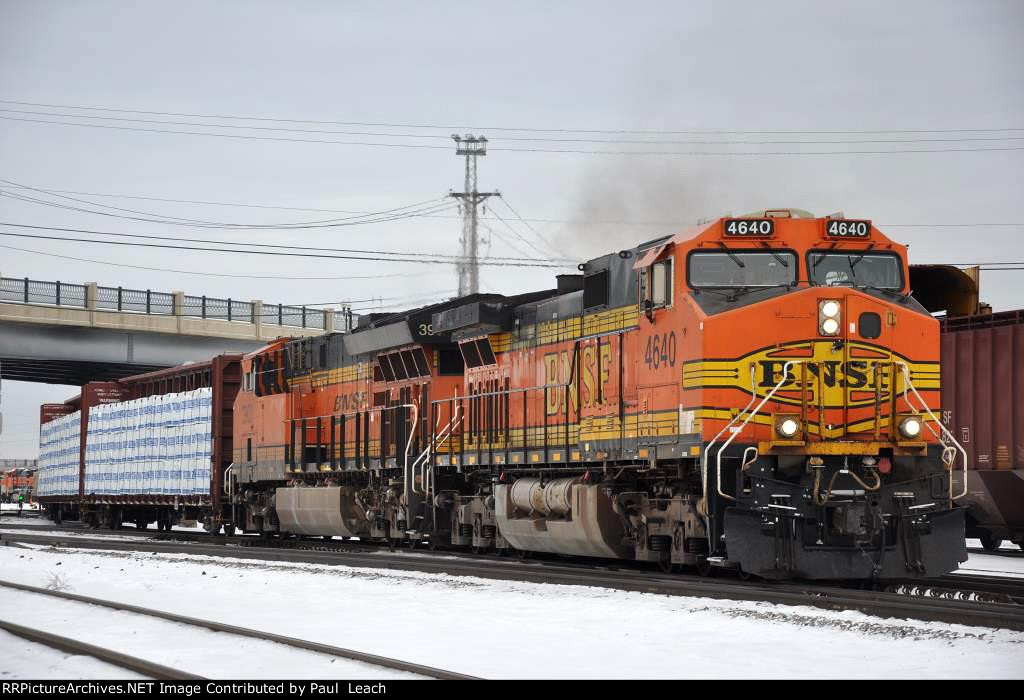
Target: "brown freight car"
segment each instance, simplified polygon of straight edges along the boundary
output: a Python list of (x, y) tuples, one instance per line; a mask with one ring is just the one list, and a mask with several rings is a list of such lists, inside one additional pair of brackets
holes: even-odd
[[(64, 517), (79, 517), (95, 526), (101, 525), (117, 529), (126, 521), (142, 528), (155, 521), (160, 529), (168, 529), (181, 519), (209, 519), (211, 527), (220, 528), (220, 520), (223, 473), (231, 463), (233, 430), (233, 405), (241, 383), (241, 354), (224, 354), (202, 362), (192, 363), (125, 378), (114, 382), (93, 382), (83, 385), (81, 394), (63, 404), (46, 404), (41, 407), (41, 424), (77, 410), (81, 412), (81, 430), (79, 462), (79, 483), (77, 494), (40, 497), (51, 519), (58, 521)], [(127, 492), (96, 494), (86, 492), (86, 448), (90, 409), (102, 404), (114, 403), (147, 397), (212, 388), (210, 485), (207, 494), (167, 495)]]
[(943, 421), (966, 449), (969, 457), (967, 473), (968, 496), (961, 502), (967, 507), (966, 537), (979, 538), (986, 550), (995, 551), (1005, 539), (1024, 548), (1024, 409), (1020, 406), (1024, 393), (1024, 310), (942, 319), (941, 361)]

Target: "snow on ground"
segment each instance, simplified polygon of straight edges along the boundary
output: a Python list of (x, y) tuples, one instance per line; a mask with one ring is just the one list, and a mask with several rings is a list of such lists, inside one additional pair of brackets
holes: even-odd
[(352, 677), (373, 679), (418, 678), (411, 674), (328, 655), (314, 653), (275, 643), (232, 635), (126, 612), (9, 589), (0, 588), (0, 603), (8, 621), (61, 635), (70, 635), (79, 640), (210, 678), (347, 678)]
[[(1024, 553), (1019, 546), (1005, 541), (1000, 548), (1000, 554), (991, 554), (976, 552), (969, 552), (969, 559), (961, 567), (962, 573), (977, 574), (989, 574), (998, 576), (1017, 577), (1024, 577)], [(974, 539), (967, 539), (967, 548), (981, 550), (980, 540)]]
[[(35, 502), (31, 503), (27, 502), (23, 504), (23, 512), (37, 514), (40, 510), (39, 504)], [(18, 510), (18, 503), (0, 503), (0, 511), (5, 513), (9, 512), (16, 513)]]
[[(76, 593), (144, 605), (491, 678), (960, 678), (967, 667), (972, 678), (1024, 677), (1024, 633), (937, 623), (884, 619), (853, 612), (626, 592), (599, 588), (485, 580), (477, 578), (341, 566), (240, 561), (218, 557), (0, 547), (0, 577), (45, 587), (55, 574)], [(245, 654), (210, 650), (197, 656), (211, 658), (222, 676), (248, 677), (257, 674), (286, 677), (305, 673), (301, 668), (263, 667), (250, 661)], [(5, 612), (16, 602), (20, 619), (48, 620), (52, 601), (21, 593), (16, 600), (0, 588)], [(108, 632), (128, 639), (130, 652), (139, 655), (150, 645), (130, 643), (146, 630), (140, 623), (127, 621), (122, 626), (108, 625)]]
[[(98, 660), (92, 657), (68, 654), (43, 645), (34, 643), (0, 630), (0, 649), (2, 649), (2, 661), (0, 661), (0, 680), (38, 679), (42, 680), (73, 679), (91, 680), (110, 679), (136, 680), (144, 677), (130, 671)], [(5, 619), (8, 611), (5, 604), (4, 609)]]

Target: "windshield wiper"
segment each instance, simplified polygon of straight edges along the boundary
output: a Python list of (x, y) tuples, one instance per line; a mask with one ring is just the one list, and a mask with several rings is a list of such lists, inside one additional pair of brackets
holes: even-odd
[(788, 268), (788, 264), (785, 259), (781, 256), (765, 241), (760, 241), (761, 245), (765, 248), (769, 250), (770, 253), (783, 267)]
[(745, 267), (745, 263), (726, 246), (721, 240), (717, 242), (726, 253), (729, 257), (738, 267), (743, 268)]
[(848, 256), (848, 261), (850, 265), (851, 271), (853, 271), (853, 269), (865, 256), (869, 251), (873, 249), (875, 243), (870, 243), (868, 246), (855, 260)]

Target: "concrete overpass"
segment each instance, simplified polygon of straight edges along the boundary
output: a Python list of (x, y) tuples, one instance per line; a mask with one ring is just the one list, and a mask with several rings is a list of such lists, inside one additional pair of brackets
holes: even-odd
[(60, 282), (0, 277), (0, 379), (74, 385), (94, 380), (110, 380), (211, 357), (227, 351), (251, 351), (277, 337), (318, 335), (325, 332), (350, 329), (354, 320), (350, 311), (265, 304), (260, 300), (243, 301), (186, 295), (182, 292), (161, 292)]

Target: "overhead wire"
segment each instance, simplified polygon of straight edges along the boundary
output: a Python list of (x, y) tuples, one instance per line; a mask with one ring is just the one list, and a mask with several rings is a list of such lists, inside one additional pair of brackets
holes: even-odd
[[(1024, 150), (1024, 146), (910, 149), (884, 149), (785, 151), (692, 151), (670, 150), (609, 150), (501, 146), (489, 147), (491, 151), (530, 153), (553, 153), (587, 155), (668, 156), (821, 156), (848, 155), (887, 155), (1019, 151)], [(0, 119), (18, 122), (149, 133), (158, 133), (279, 142), (289, 142), (432, 150), (450, 150), (448, 145), (440, 145), (371, 141), (348, 141), (297, 137), (269, 136), (186, 130), (160, 129), (115, 125), (33, 119), (0, 115)]]
[(499, 195), (499, 199), (506, 208), (521, 222), (542, 242), (547, 246), (551, 254), (565, 256), (541, 234), (516, 211), (503, 195)]
[[(579, 138), (540, 136), (503, 136), (496, 137), (499, 141), (520, 142), (609, 144), (620, 145), (686, 145), (709, 146), (734, 145), (835, 145), (976, 142), (988, 142), (1014, 140), (1024, 140), (1024, 136), (962, 136), (942, 138), (924, 138), (820, 140), (794, 139), (693, 141), (669, 139)], [(0, 112), (71, 119), (82, 118), (148, 124), (225, 129), (358, 136), (381, 137), (412, 139), (437, 139), (450, 140), (451, 136), (447, 134), (375, 132), (247, 125), (243, 124), (218, 124), (206, 122), (187, 122), (98, 115), (31, 111), (0, 108)]]
[(668, 134), (778, 134), (799, 133), (822, 134), (846, 134), (857, 133), (870, 134), (893, 133), (1000, 133), (1024, 131), (1024, 127), (931, 129), (812, 130), (800, 129), (774, 130), (700, 130), (694, 129), (672, 130), (639, 130), (617, 129), (512, 127), (507, 125), (489, 126), (458, 124), (439, 124), (314, 120), (276, 117), (189, 113), (45, 103), (10, 100), (0, 100), (0, 104), (11, 104), (38, 107), (181, 117), (316, 124), (327, 124), (397, 128), (445, 129), (556, 133), (639, 134), (663, 135)]
[[(390, 251), (367, 249), (329, 248), (321, 246), (305, 246), (269, 243), (222, 241), (222, 240), (161, 236), (149, 234), (136, 234), (76, 228), (0, 222), (4, 226), (71, 233), (78, 233), (108, 236), (116, 238), (126, 238), (193, 243), (201, 243), (218, 245), (245, 246), (252, 248), (263, 248), (340, 253), (358, 253), (394, 256), (400, 259), (409, 258), (421, 258), (444, 259), (449, 263), (459, 262), (469, 259), (463, 256), (439, 253)], [(502, 257), (477, 258), (494, 262), (573, 262), (568, 260)]]
[(131, 220), (208, 228), (249, 229), (291, 229), (330, 228), (411, 218), (422, 213), (431, 213), (450, 210), (456, 207), (443, 196), (420, 202), (377, 212), (371, 212), (364, 215), (305, 222), (290, 222), (275, 224), (257, 224), (229, 222), (223, 222), (175, 217), (108, 205), (58, 194), (1, 178), (0, 182), (33, 191), (45, 193), (75, 202), (136, 214), (145, 215), (140, 217), (127, 216), (66, 205), (0, 189), (0, 195), (69, 210)]
[(67, 260), (125, 268), (207, 277), (272, 280), (307, 281), (333, 281), (359, 279), (370, 279), (400, 277), (406, 278), (427, 276), (432, 273), (383, 273), (368, 275), (320, 276), (285, 276), (241, 274), (217, 272), (204, 272), (119, 263), (111, 261), (77, 257), (56, 253), (0, 244), (0, 248)]
[[(406, 258), (354, 255), (343, 255), (302, 252), (290, 252), (279, 250), (260, 250), (189, 246), (154, 243), (103, 240), (18, 233), (0, 231), (0, 236), (81, 243), (176, 250), (229, 253), (235, 254), (324, 259), (355, 260), (425, 264), (438, 264), (453, 265), (453, 259), (429, 258)], [(541, 261), (531, 262), (519, 262), (481, 258), (476, 261), (481, 266), (508, 267), (565, 268), (569, 265)]]
[[(372, 214), (374, 212), (277, 205), (199, 200), (177, 199), (149, 196), (90, 192), (71, 190), (60, 190), (49, 188), (35, 188), (42, 192), (54, 194), (76, 194), (88, 196), (124, 199), (136, 199), (171, 203), (229, 207), (350, 214)], [(534, 223), (544, 223), (574, 225), (643, 226), (656, 226), (677, 227), (685, 224), (677, 220), (673, 221), (629, 221), (539, 218), (535, 217), (523, 217), (523, 221)], [(924, 228), (1020, 227), (1024, 226), (1024, 221), (1017, 222), (953, 222), (931, 223), (874, 223), (881, 228), (919, 227)], [(415, 218), (430, 218), (463, 219), (458, 215), (418, 214)]]

